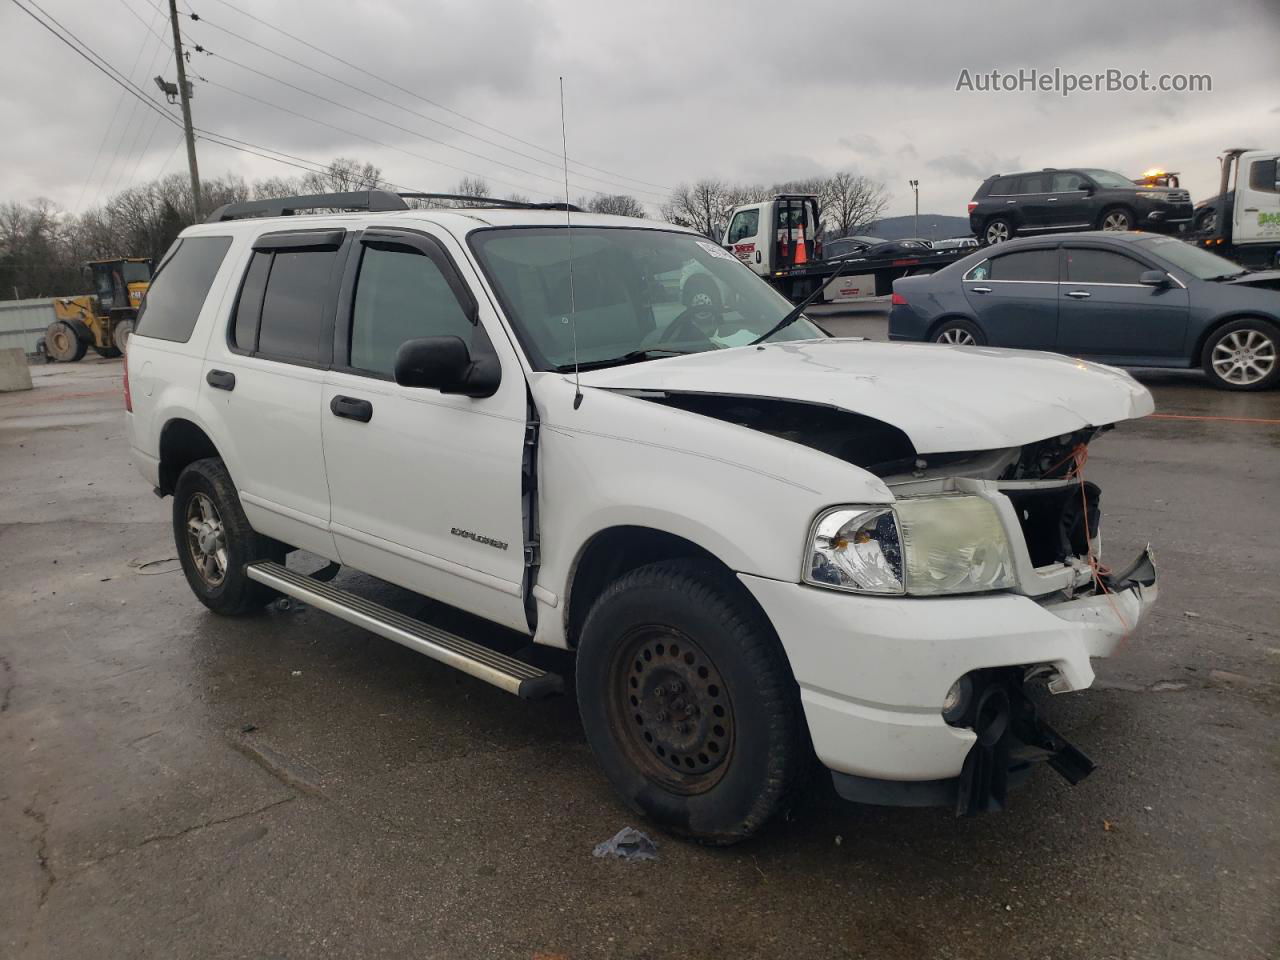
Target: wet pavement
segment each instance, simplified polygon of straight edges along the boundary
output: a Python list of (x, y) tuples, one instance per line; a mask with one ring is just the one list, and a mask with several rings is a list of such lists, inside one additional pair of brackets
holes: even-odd
[[(1280, 952), (1280, 576), (1280, 394), (1220, 394), (1189, 373), (1140, 373), (1156, 394), (1160, 418), (1126, 426), (1094, 442), (1087, 474), (1103, 488), (1105, 557), (1119, 563), (1154, 542), (1162, 573), (1160, 605), (1117, 657), (1101, 664), (1095, 689), (1054, 699), (1052, 721), (1101, 765), (1076, 788), (1044, 769), (1014, 796), (1008, 813), (959, 821), (945, 811), (861, 808), (839, 802), (819, 778), (795, 817), (730, 850), (693, 847), (658, 835), (660, 860), (635, 864), (592, 858), (592, 848), (635, 820), (614, 797), (591, 761), (571, 697), (529, 704), (303, 606), (240, 620), (217, 619), (193, 599), (173, 559), (168, 501), (157, 500), (130, 466), (121, 410), (119, 361), (35, 368), (36, 390), (0, 396), (0, 957), (11, 958), (238, 957), (564, 957), (1155, 958), (1163, 960), (1276, 957)], [(344, 572), (338, 581), (423, 613), (414, 598)]]

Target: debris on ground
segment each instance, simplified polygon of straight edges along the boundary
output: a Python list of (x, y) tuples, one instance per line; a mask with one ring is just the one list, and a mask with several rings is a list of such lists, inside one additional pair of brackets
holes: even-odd
[(656, 843), (643, 833), (629, 826), (623, 828), (610, 839), (599, 844), (594, 848), (593, 855), (598, 858), (613, 857), (629, 861), (657, 860), (658, 856)]

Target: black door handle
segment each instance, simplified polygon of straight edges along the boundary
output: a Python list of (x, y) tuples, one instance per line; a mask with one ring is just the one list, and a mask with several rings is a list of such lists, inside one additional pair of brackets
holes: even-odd
[(373, 407), (371, 402), (347, 396), (337, 395), (332, 398), (330, 408), (333, 414), (337, 416), (362, 422), (368, 422), (372, 419)]
[(233, 390), (235, 385), (235, 375), (231, 372), (219, 370), (210, 370), (206, 376), (206, 380), (209, 385), (214, 388), (229, 391)]

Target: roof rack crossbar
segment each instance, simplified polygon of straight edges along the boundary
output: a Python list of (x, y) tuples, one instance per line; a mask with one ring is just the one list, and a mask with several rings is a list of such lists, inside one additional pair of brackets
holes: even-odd
[(406, 199), (445, 200), (466, 203), (475, 207), (489, 207), (562, 211), (567, 209), (573, 212), (582, 212), (578, 206), (561, 202), (544, 203), (469, 195), (427, 192), (402, 192), (397, 196)]
[(384, 212), (408, 209), (408, 205), (398, 194), (381, 190), (369, 190), (323, 194), (303, 195), (226, 204), (213, 211), (206, 219), (206, 224), (257, 216), (275, 217), (292, 215), (299, 210), (324, 209), (345, 209), (375, 212)]

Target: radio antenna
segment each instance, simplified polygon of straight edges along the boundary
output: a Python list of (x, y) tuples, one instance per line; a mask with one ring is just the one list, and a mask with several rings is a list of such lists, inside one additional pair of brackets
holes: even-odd
[(580, 387), (580, 376), (577, 339), (576, 334), (576, 306), (574, 282), (574, 270), (571, 228), (571, 211), (567, 151), (567, 139), (565, 123), (564, 88), (563, 76), (560, 76), (560, 106), (564, 171), (565, 195), (566, 235), (568, 247), (568, 257), (570, 312), (569, 316), (573, 346), (574, 374), (575, 393), (572, 407), (576, 410), (580, 407), (583, 397)]

